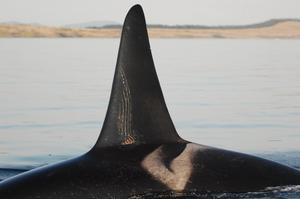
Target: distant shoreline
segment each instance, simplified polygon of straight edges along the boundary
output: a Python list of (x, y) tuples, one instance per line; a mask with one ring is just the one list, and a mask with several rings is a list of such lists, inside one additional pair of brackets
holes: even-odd
[[(187, 25), (181, 26), (149, 25), (148, 28), (149, 36), (152, 38), (233, 38), (242, 39), (255, 38), (274, 39), (278, 38), (285, 39), (300, 39), (300, 20), (293, 19), (287, 20), (282, 19), (280, 20), (272, 20), (257, 24), (238, 26), (215, 26), (217, 27)], [(121, 26), (118, 25), (114, 26), (108, 26), (100, 28), (75, 28), (53, 27), (22, 24), (0, 24), (0, 38), (119, 38), (121, 33)]]

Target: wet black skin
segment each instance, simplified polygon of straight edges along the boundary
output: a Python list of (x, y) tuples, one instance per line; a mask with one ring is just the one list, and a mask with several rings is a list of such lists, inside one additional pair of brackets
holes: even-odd
[(116, 70), (108, 109), (100, 136), (94, 147), (87, 153), (79, 157), (56, 164), (35, 169), (0, 182), (0, 198), (11, 199), (34, 199), (38, 198), (47, 199), (80, 199), (113, 198), (127, 198), (140, 195), (147, 194), (154, 198), (160, 196), (176, 195), (182, 193), (189, 195), (193, 193), (226, 192), (242, 192), (257, 191), (271, 186), (292, 185), (300, 184), (300, 171), (271, 161), (248, 155), (196, 144), (185, 141), (178, 136), (167, 109), (155, 70), (151, 54), (143, 12), (140, 6), (136, 4), (129, 12), (124, 23)]
[[(5, 196), (5, 198), (62, 198), (124, 198), (145, 193), (162, 193), (173, 192), (166, 185), (155, 179), (141, 167), (141, 163), (145, 157), (159, 147), (163, 145), (163, 151), (166, 167), (168, 167), (168, 161), (175, 158), (182, 153), (187, 143), (171, 143), (167, 144), (160, 144), (133, 146), (108, 147), (95, 151), (91, 151), (80, 157), (54, 165), (36, 169), (9, 180), (2, 184), (0, 190), (0, 196)], [(296, 170), (281, 165), (276, 163), (248, 155), (212, 148), (208, 148), (204, 151), (199, 150), (193, 159), (193, 173), (183, 192), (189, 193), (194, 192), (244, 192), (260, 190), (268, 186), (275, 186), (299, 183), (300, 175)]]

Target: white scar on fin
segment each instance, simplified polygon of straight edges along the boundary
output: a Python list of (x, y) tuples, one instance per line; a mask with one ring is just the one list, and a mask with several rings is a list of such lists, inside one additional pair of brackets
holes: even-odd
[(158, 148), (144, 158), (141, 164), (144, 169), (152, 176), (157, 180), (161, 182), (174, 191), (183, 191), (191, 176), (193, 171), (193, 165), (192, 161), (197, 151), (205, 149), (198, 145), (189, 143), (186, 147), (182, 153), (180, 154), (170, 162), (169, 169), (164, 163), (164, 155), (162, 150), (163, 146), (158, 147)]

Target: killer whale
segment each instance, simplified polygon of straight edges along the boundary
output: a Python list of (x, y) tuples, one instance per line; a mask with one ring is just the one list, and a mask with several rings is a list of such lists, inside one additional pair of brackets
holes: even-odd
[(44, 198), (48, 199), (53, 198), (62, 199), (70, 198), (76, 199), (89, 198), (93, 199), (100, 198), (130, 198), (142, 196), (165, 198), (180, 196), (192, 196), (196, 193), (246, 192), (260, 190), (270, 186), (295, 185), (300, 183), (300, 172), (295, 169), (267, 160), (244, 154), (193, 143), (184, 140), (178, 135), (167, 109), (155, 69), (151, 53), (143, 11), (140, 5), (132, 7), (126, 17), (123, 27), (116, 67), (110, 99), (104, 123), (99, 137), (94, 147), (87, 153), (79, 157), (59, 163), (35, 169), (0, 182), (0, 198), (11, 199), (21, 198), (26, 199)]

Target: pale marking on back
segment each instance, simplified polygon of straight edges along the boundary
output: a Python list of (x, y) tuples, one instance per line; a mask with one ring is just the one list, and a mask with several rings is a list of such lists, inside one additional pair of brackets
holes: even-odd
[(197, 151), (206, 149), (198, 145), (190, 143), (186, 145), (184, 151), (171, 161), (169, 167), (165, 166), (163, 159), (164, 155), (162, 149), (163, 145), (159, 147), (151, 153), (146, 156), (143, 160), (141, 164), (144, 169), (152, 176), (157, 180), (169, 187), (171, 190), (178, 191), (183, 191), (185, 188), (192, 174), (193, 170), (193, 159)]

